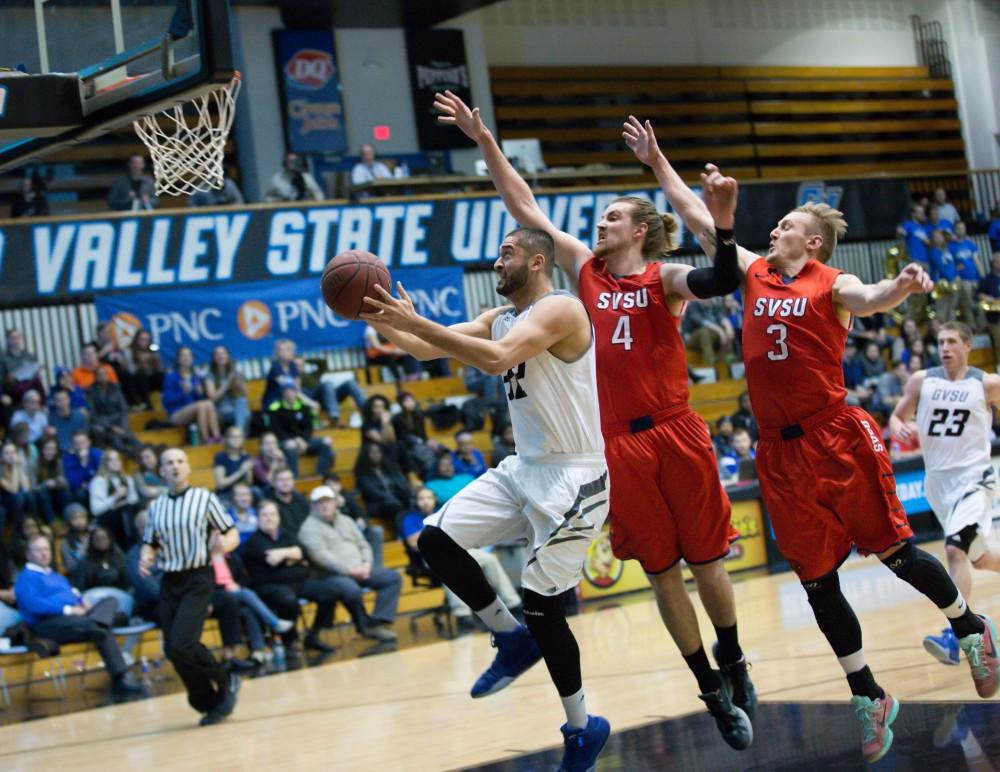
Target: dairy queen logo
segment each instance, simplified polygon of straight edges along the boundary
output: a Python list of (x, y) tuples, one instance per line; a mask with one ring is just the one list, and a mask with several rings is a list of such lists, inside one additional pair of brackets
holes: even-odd
[(302, 49), (291, 58), (285, 67), (285, 74), (291, 82), (302, 88), (313, 90), (323, 87), (334, 74), (334, 66), (331, 53), (314, 49)]

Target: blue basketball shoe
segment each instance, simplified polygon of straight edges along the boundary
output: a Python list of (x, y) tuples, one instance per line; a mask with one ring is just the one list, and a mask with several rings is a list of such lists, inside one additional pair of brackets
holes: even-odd
[(601, 716), (588, 715), (587, 727), (580, 729), (570, 729), (565, 723), (561, 728), (564, 738), (564, 754), (558, 772), (590, 772), (594, 770), (597, 758), (607, 742), (610, 732), (610, 723)]
[(516, 678), (536, 664), (542, 657), (540, 649), (526, 626), (521, 625), (516, 630), (506, 633), (493, 633), (491, 645), (498, 650), (495, 659), (488, 669), (477, 680), (470, 691), (472, 698), (479, 698), (498, 692), (513, 682)]
[(958, 641), (952, 628), (948, 627), (942, 630), (941, 635), (937, 636), (930, 635), (925, 637), (923, 641), (923, 648), (940, 662), (947, 665), (960, 665), (960, 649)]

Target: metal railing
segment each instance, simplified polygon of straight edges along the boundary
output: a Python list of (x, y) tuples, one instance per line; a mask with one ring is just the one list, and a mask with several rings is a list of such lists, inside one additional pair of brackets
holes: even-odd
[(922, 22), (918, 15), (912, 15), (911, 21), (920, 64), (927, 67), (932, 77), (951, 78), (951, 65), (948, 55), (947, 43), (944, 38), (943, 28), (939, 21)]

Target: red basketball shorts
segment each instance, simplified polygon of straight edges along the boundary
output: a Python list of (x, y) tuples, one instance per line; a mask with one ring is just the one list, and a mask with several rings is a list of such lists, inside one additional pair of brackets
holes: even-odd
[(763, 500), (773, 525), (779, 549), (802, 580), (816, 579), (833, 571), (848, 557), (853, 543), (864, 554), (878, 553), (913, 535), (903, 508), (898, 498), (892, 464), (878, 425), (872, 417), (860, 408), (835, 405), (802, 422), (803, 434), (792, 439), (782, 439), (779, 430), (762, 430), (756, 460)]
[(610, 535), (614, 555), (620, 559), (637, 559), (647, 573), (660, 573), (672, 567), (682, 558), (690, 564), (705, 564), (724, 557), (739, 533), (731, 527), (731, 506), (721, 484), (713, 446), (706, 423), (686, 406), (656, 416), (663, 422), (636, 433), (605, 433), (605, 452), (611, 479)]

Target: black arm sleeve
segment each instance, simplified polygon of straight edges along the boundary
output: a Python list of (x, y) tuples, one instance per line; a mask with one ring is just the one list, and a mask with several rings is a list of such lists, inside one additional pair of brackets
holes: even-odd
[(711, 267), (696, 268), (687, 274), (687, 284), (692, 294), (699, 298), (707, 298), (727, 295), (738, 289), (740, 277), (737, 249), (733, 231), (716, 228), (717, 249), (714, 262)]

